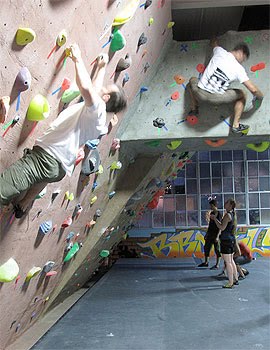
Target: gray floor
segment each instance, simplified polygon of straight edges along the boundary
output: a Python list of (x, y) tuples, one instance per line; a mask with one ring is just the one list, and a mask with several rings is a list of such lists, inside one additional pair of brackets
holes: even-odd
[(270, 349), (269, 288), (269, 274), (270, 260), (260, 258), (246, 266), (250, 272), (247, 278), (232, 290), (221, 289), (224, 280), (216, 279), (217, 272), (206, 269), (198, 269), (192, 259), (154, 260), (131, 259), (121, 259), (113, 267), (32, 349), (62, 350), (71, 349), (82, 350), (86, 349), (97, 350), (156, 350), (205, 349), (209, 350), (235, 349), (239, 350), (260, 349)]

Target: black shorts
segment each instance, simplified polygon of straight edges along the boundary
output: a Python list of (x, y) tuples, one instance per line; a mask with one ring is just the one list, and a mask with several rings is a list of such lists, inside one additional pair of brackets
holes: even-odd
[(234, 252), (235, 241), (233, 240), (222, 240), (220, 243), (220, 245), (221, 249), (220, 249), (222, 254), (233, 254)]

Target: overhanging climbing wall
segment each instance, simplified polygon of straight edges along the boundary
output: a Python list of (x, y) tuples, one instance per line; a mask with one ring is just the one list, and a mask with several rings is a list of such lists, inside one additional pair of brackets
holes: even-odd
[[(110, 150), (118, 127), (121, 123), (123, 114), (108, 117), (109, 132), (98, 145), (103, 171), (88, 178), (80, 176), (81, 164), (77, 166), (71, 178), (66, 177), (62, 182), (47, 186), (47, 191), (34, 201), (31, 208), (23, 219), (15, 220), (11, 209), (6, 214), (1, 210), (0, 293), (1, 324), (0, 341), (2, 349), (13, 342), (39, 318), (50, 306), (60, 301), (85, 283), (114, 246), (121, 240), (135, 218), (142, 213), (144, 207), (165, 184), (166, 179), (188, 160), (188, 155), (170, 152), (167, 156), (136, 159), (123, 152), (121, 156), (122, 168), (117, 163), (119, 154), (118, 147)], [(164, 52), (163, 47), (171, 41), (170, 1), (160, 0), (146, 1), (110, 0), (106, 1), (94, 0), (52, 0), (38, 1), (23, 1), (2, 2), (1, 7), (0, 59), (1, 65), (0, 97), (10, 96), (10, 108), (7, 115), (2, 111), (1, 123), (1, 172), (22, 156), (24, 148), (32, 147), (35, 140), (57, 116), (64, 106), (61, 97), (68, 84), (63, 84), (65, 78), (74, 80), (74, 68), (72, 63), (65, 55), (65, 49), (75, 41), (80, 45), (87, 68), (91, 71), (92, 63), (102, 50), (111, 54), (105, 83), (115, 81), (124, 86), (130, 103), (141, 88), (144, 81), (150, 81)], [(114, 17), (126, 41), (123, 49), (115, 52), (110, 51), (110, 36)], [(112, 76), (120, 58), (125, 58), (128, 53), (132, 60), (131, 68)], [(80, 203), (83, 211), (74, 212), (75, 208), (80, 209)], [(165, 171), (160, 174), (161, 167)], [(128, 4), (134, 5), (127, 9)], [(8, 104), (7, 98), (3, 101)]]
[[(212, 50), (209, 45), (209, 40), (189, 42), (172, 42), (165, 58), (152, 81), (135, 99), (129, 114), (120, 128), (118, 135), (130, 152), (154, 154), (166, 149), (166, 145), (172, 140), (179, 140), (183, 142), (180, 149), (185, 150), (234, 149), (247, 149), (246, 145), (250, 143), (270, 142), (270, 129), (269, 106), (270, 91), (268, 79), (270, 70), (269, 51), (269, 43), (270, 31), (264, 30), (255, 32), (235, 32), (231, 31), (218, 38), (220, 45), (229, 51), (233, 49), (236, 44), (242, 41), (247, 43), (251, 52), (250, 58), (243, 64), (251, 80), (264, 93), (265, 97), (260, 107), (257, 103), (252, 104), (252, 95), (242, 84), (235, 84), (231, 86), (242, 88), (247, 94), (246, 112), (242, 116), (242, 123), (251, 125), (248, 135), (240, 137), (231, 133), (229, 125), (232, 122), (230, 118), (233, 114), (233, 105), (224, 105), (218, 106), (201, 104), (200, 109), (199, 122), (194, 126), (185, 120), (190, 109), (188, 92), (185, 87), (192, 76), (199, 77), (212, 54)], [(162, 128), (155, 127), (153, 121), (157, 118), (162, 118), (165, 124)]]

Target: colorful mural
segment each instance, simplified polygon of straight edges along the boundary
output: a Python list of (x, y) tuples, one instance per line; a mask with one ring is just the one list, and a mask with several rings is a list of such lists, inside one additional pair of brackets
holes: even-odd
[[(194, 229), (192, 230), (178, 230), (174, 233), (161, 233), (157, 235), (153, 235), (149, 241), (143, 243), (138, 242), (137, 244), (142, 248), (141, 256), (152, 258), (168, 258), (191, 257), (204, 258), (204, 236), (206, 231), (198, 229)], [(254, 257), (270, 257), (270, 227), (262, 227), (260, 228), (239, 228), (236, 234), (238, 240), (243, 241), (251, 250)], [(213, 249), (211, 252), (211, 256), (215, 255)]]

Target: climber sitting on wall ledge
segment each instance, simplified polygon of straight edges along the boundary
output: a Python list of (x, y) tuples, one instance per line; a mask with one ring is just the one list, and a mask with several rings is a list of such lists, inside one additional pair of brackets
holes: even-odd
[(199, 112), (199, 101), (207, 102), (216, 105), (235, 102), (234, 107), (234, 117), (232, 129), (232, 133), (241, 133), (245, 130), (249, 129), (248, 125), (239, 124), (240, 119), (245, 106), (246, 98), (245, 93), (240, 89), (228, 89), (231, 82), (236, 81), (236, 80), (245, 85), (245, 86), (253, 95), (256, 99), (261, 100), (263, 99), (263, 94), (249, 79), (245, 70), (241, 63), (248, 59), (250, 54), (248, 46), (244, 43), (239, 43), (233, 50), (229, 52), (219, 46), (216, 38), (211, 41), (211, 45), (213, 48), (213, 56), (199, 80), (193, 76), (189, 81), (188, 88), (191, 98), (191, 110), (188, 114), (197, 116)]
[[(1, 174), (0, 181), (0, 201), (2, 205), (9, 205), (11, 201), (13, 202), (15, 217), (19, 218), (23, 216), (27, 208), (35, 197), (48, 183), (60, 181), (66, 174), (71, 176), (79, 148), (89, 140), (96, 139), (107, 133), (106, 118), (106, 112), (112, 112), (116, 113), (124, 109), (127, 103), (126, 97), (124, 91), (116, 85), (111, 85), (106, 88), (103, 87), (106, 66), (108, 62), (108, 55), (104, 54), (100, 55), (97, 59), (97, 68), (96, 73), (92, 81), (84, 65), (78, 45), (75, 44), (70, 47), (72, 61), (74, 62), (76, 74), (76, 81), (84, 101), (73, 105), (62, 111), (58, 117), (50, 126), (44, 134), (36, 140), (35, 144), (32, 150), (26, 149), (23, 157), (12, 165)], [(17, 203), (12, 200), (17, 197), (26, 190), (27, 192), (23, 199)]]

